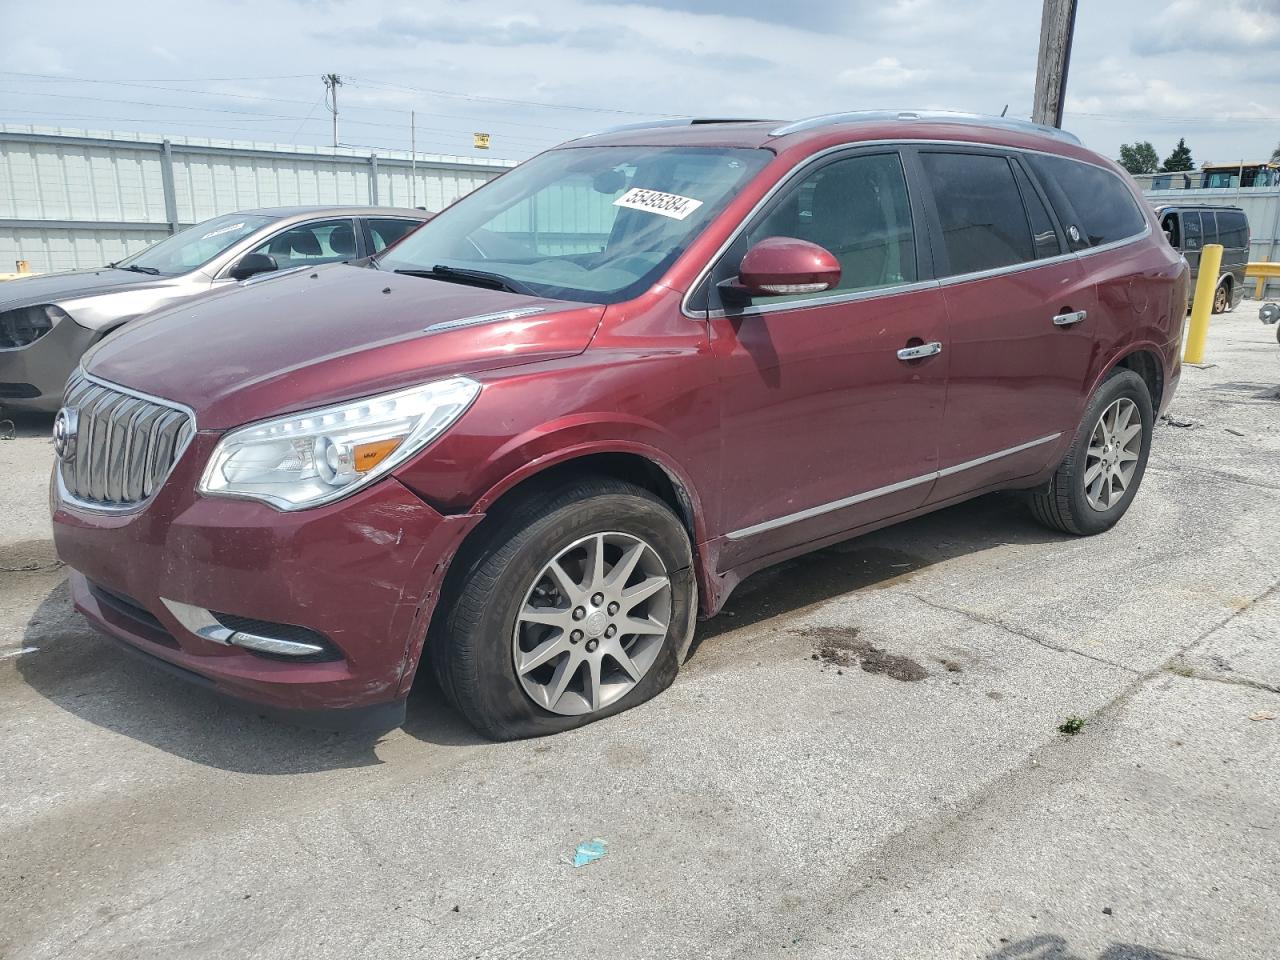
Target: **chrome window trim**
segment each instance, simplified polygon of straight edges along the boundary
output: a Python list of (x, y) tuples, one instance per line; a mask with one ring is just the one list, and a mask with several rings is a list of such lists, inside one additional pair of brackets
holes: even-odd
[(144, 508), (167, 482), (173, 470), (181, 459), (198, 431), (198, 425), (195, 411), (190, 407), (180, 403), (130, 388), (89, 374), (81, 369), (78, 374), (84, 379), (105, 389), (112, 390), (185, 414), (190, 420), (191, 429), (180, 449), (176, 450), (168, 470), (155, 486), (150, 494), (137, 502), (121, 505), (107, 504), (83, 500), (70, 493), (63, 482), (61, 461), (55, 461), (54, 474), (59, 501), (88, 512), (118, 515), (135, 513)]
[(840, 509), (939, 479), (1057, 440), (1062, 434), (1058, 432), (978, 458), (908, 479), (857, 494), (733, 531), (726, 535), (727, 540), (736, 541), (829, 513)]
[(730, 312), (720, 309), (707, 311), (707, 319), (717, 319), (727, 316), (740, 317), (760, 315), (804, 308), (826, 306), (854, 302), (939, 287), (940, 283), (936, 280), (926, 280), (891, 285), (798, 300), (790, 300), (779, 302), (768, 302)]
[[(983, 148), (999, 152), (1050, 156), (1093, 166), (1115, 177), (1128, 189), (1122, 178), (1103, 164), (1046, 150), (970, 141), (923, 139), (887, 139), (849, 142), (828, 147), (805, 158), (776, 182), (741, 220), (727, 239), (709, 259), (681, 298), (680, 308), (683, 315), (690, 320), (704, 320), (723, 317), (729, 314), (722, 310), (695, 311), (690, 308), (689, 301), (727, 251), (745, 230), (747, 226), (772, 199), (798, 175), (814, 164), (835, 153), (860, 150), (865, 147), (933, 146)], [(1102, 245), (1038, 260), (1027, 261), (999, 268), (920, 282), (947, 285), (1006, 274), (1106, 252), (1146, 239), (1153, 232), (1149, 219), (1144, 217), (1145, 227), (1141, 233)], [(893, 286), (858, 292), (880, 297), (903, 291)], [(787, 304), (792, 309), (809, 305), (810, 301), (792, 301)], [(732, 312), (733, 316), (752, 315), (746, 310)]]

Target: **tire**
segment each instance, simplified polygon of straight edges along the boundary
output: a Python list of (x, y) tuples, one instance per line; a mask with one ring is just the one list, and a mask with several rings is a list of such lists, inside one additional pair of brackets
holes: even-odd
[[(454, 561), (460, 569), (447, 594), (453, 598), (429, 637), (428, 654), (441, 689), (479, 733), (497, 741), (553, 734), (607, 717), (649, 700), (672, 683), (694, 627), (697, 605), (690, 538), (681, 522), (664, 502), (643, 488), (610, 477), (584, 478), (531, 496), (490, 517), (477, 545)], [(651, 585), (665, 576), (669, 584), (639, 603), (642, 613), (634, 618), (611, 602), (593, 603), (602, 593), (570, 594), (590, 579), (591, 551), (598, 549), (608, 573), (622, 573), (628, 555), (636, 556), (634, 571), (617, 590), (630, 584)], [(526, 657), (525, 666), (538, 658), (532, 654), (558, 644), (565, 649), (536, 668), (518, 672), (516, 656)], [(564, 626), (527, 622), (531, 611), (552, 617)], [(650, 632), (630, 636), (627, 625), (648, 624)], [(613, 652), (622, 653), (638, 679), (627, 674)], [(548, 574), (553, 560), (567, 579)], [(580, 611), (589, 611), (581, 621), (567, 619)], [(568, 686), (559, 682), (562, 665)]]
[[(1090, 399), (1070, 449), (1049, 483), (1031, 494), (1030, 505), (1035, 518), (1047, 527), (1074, 535), (1092, 535), (1106, 531), (1116, 524), (1128, 509), (1141, 483), (1149, 456), (1154, 417), (1151, 399), (1146, 383), (1131, 369), (1117, 368), (1112, 370)], [(1104, 416), (1111, 417), (1113, 409), (1119, 417), (1128, 412), (1130, 420), (1124, 430), (1116, 430), (1117, 435), (1128, 433), (1136, 418), (1140, 430), (1105, 456), (1122, 472), (1133, 466), (1121, 490), (1116, 489), (1119, 481), (1105, 477), (1100, 481), (1097, 473), (1109, 473), (1104, 462), (1096, 473), (1092, 467), (1102, 459), (1094, 454), (1090, 443)], [(1141, 443), (1134, 451), (1134, 442), (1138, 437)], [(1090, 489), (1086, 489), (1086, 477), (1090, 478)], [(1098, 485), (1105, 482), (1105, 491), (1099, 490)], [(1129, 454), (1136, 454), (1136, 459), (1127, 459)]]
[(1226, 312), (1230, 305), (1231, 293), (1229, 284), (1223, 283), (1216, 288), (1212, 308), (1212, 314), (1220, 314)]

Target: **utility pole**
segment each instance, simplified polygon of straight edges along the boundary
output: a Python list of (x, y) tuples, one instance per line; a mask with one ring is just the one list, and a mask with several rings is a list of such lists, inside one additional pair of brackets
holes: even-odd
[(1032, 120), (1038, 123), (1060, 128), (1062, 124), (1065, 95), (1076, 15), (1077, 0), (1044, 0)]
[(321, 76), (326, 88), (326, 106), (332, 114), (333, 147), (337, 148), (338, 144), (337, 121), (338, 115), (337, 88), (343, 84), (339, 75), (332, 73)]
[(412, 109), (410, 113), (411, 141), (411, 179), (410, 183), (411, 191), (411, 207), (416, 207), (416, 132), (415, 113)]

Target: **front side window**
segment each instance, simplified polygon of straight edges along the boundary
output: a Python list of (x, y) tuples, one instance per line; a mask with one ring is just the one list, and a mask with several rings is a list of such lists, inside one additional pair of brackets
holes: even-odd
[(914, 234), (905, 176), (898, 153), (849, 157), (823, 165), (783, 190), (762, 218), (741, 237), (726, 257), (724, 271), (734, 276), (745, 252), (762, 240), (774, 237), (796, 238), (814, 243), (831, 252), (842, 266), (838, 287), (815, 293), (752, 298), (752, 305), (796, 301), (910, 283), (917, 279)]
[(342, 261), (356, 257), (356, 243), (352, 220), (342, 218), (295, 225), (272, 237), (252, 252), (273, 256), (280, 269)]
[(631, 299), (653, 284), (748, 180), (763, 168), (774, 154), (760, 149), (692, 147), (613, 146), (556, 149), (531, 159), (452, 205), (376, 260), (377, 267), (446, 279), (482, 281), (541, 297), (611, 304)]
[(237, 243), (271, 223), (273, 218), (256, 215), (232, 214), (205, 221), (157, 243), (115, 265), (120, 268), (168, 276), (184, 274), (201, 267)]
[(920, 159), (934, 195), (949, 267), (947, 275), (969, 274), (1025, 262), (1035, 258), (1031, 229), (1010, 163), (1005, 157), (979, 154), (921, 152)]
[(1073, 249), (1086, 249), (1138, 236), (1146, 229), (1147, 221), (1132, 193), (1120, 177), (1101, 167), (1063, 157), (1044, 154), (1026, 153), (1025, 158), (1041, 182), (1053, 203)]

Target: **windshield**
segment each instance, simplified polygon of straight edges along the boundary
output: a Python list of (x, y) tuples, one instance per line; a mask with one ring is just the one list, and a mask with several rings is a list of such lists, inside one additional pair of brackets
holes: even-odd
[(207, 220), (150, 246), (144, 250), (113, 265), (123, 269), (136, 269), (142, 272), (164, 275), (177, 275), (189, 272), (203, 265), (239, 241), (272, 222), (275, 218), (258, 215), (232, 214)]
[(559, 149), (537, 156), (443, 211), (377, 260), (380, 269), (431, 272), (444, 279), (457, 279), (462, 271), (472, 271), (505, 281), (503, 285), (543, 297), (609, 304), (633, 298), (653, 284), (739, 189), (774, 156), (760, 149), (626, 146)]

